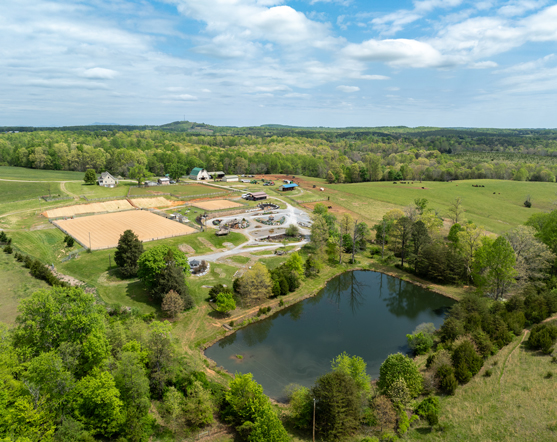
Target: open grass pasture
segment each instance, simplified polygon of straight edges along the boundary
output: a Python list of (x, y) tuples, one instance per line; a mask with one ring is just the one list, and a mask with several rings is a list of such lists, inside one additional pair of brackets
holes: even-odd
[(63, 196), (67, 195), (61, 191), (59, 183), (43, 182), (45, 183), (31, 182), (0, 181), (0, 204), (38, 198), (41, 196), (52, 194), (50, 195), (54, 196), (58, 195)]
[[(527, 349), (525, 343), (520, 343), (520, 337), (495, 356), (487, 360), (482, 371), (466, 385), (458, 388), (455, 395), (443, 398), (441, 402), (440, 426), (444, 428), (443, 432), (430, 432), (424, 428), (414, 430), (409, 433), (408, 440), (441, 441), (552, 441), (557, 440), (557, 404), (555, 400), (557, 364), (551, 362), (551, 357)], [(484, 376), (488, 368), (493, 374), (489, 377)], [(548, 372), (554, 376), (547, 377)]]
[(63, 241), (65, 236), (59, 229), (47, 229), (43, 230), (26, 231), (18, 230), (7, 233), (13, 239), (13, 245), (24, 253), (29, 255), (49, 264), (58, 262), (68, 254), (69, 250), (73, 250), (80, 245), (76, 244), (73, 249), (68, 249)]
[(139, 188), (135, 187), (131, 188), (130, 196), (155, 196), (164, 193), (169, 193), (181, 197), (191, 197), (213, 193), (221, 193), (223, 194), (227, 192), (225, 189), (220, 189), (213, 186), (208, 186), (201, 184), (178, 184), (174, 185), (157, 186), (147, 187), (141, 187)]
[(29, 271), (20, 263), (16, 261), (13, 255), (8, 255), (0, 251), (0, 277), (2, 282), (0, 285), (0, 322), (9, 324), (13, 324), (17, 315), (17, 307), (22, 300), (28, 297), (37, 290), (49, 287), (47, 283), (36, 279), (29, 275)]
[(29, 169), (20, 167), (0, 166), (0, 179), (22, 180), (41, 181), (60, 181), (83, 180), (84, 172), (62, 171), (51, 170)]
[(127, 194), (130, 186), (133, 182), (123, 182), (121, 181), (117, 187), (109, 188), (97, 185), (91, 185), (80, 182), (75, 182), (65, 183), (65, 188), (73, 194), (86, 197), (90, 199), (95, 198), (100, 198), (113, 197), (118, 198), (125, 197)]
[[(485, 227), (489, 231), (500, 233), (525, 222), (534, 213), (548, 211), (557, 207), (553, 204), (557, 199), (557, 187), (556, 183), (521, 182), (502, 180), (468, 180), (470, 181), (440, 182), (416, 182), (407, 185), (384, 182), (349, 184), (323, 185), (327, 189), (324, 193), (330, 197), (332, 201), (360, 215), (373, 222), (379, 220), (388, 207), (398, 206), (403, 207), (413, 203), (416, 198), (427, 198), (430, 207), (438, 210), (442, 216), (447, 217), (449, 205), (460, 196), (465, 210), (465, 218)], [(531, 196), (533, 206), (529, 209), (523, 205), (527, 195)], [(484, 185), (485, 187), (477, 188), (472, 185)]]

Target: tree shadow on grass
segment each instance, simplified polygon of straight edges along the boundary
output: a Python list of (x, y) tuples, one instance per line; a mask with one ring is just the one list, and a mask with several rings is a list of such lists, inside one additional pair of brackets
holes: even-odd
[(135, 302), (140, 303), (153, 308), (160, 314), (161, 312), (161, 306), (159, 302), (149, 293), (142, 281), (135, 281), (128, 284), (125, 290), (125, 294), (127, 297)]

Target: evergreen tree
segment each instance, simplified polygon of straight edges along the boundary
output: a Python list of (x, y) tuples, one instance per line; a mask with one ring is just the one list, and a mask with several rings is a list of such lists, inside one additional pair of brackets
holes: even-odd
[(138, 261), (144, 250), (143, 245), (137, 236), (132, 230), (127, 230), (119, 237), (118, 245), (114, 257), (115, 262), (120, 268), (122, 274), (127, 277), (136, 276), (138, 269)]
[(360, 412), (360, 393), (356, 384), (350, 375), (341, 370), (336, 370), (320, 377), (312, 389), (312, 395), (316, 400), (317, 405), (316, 418), (316, 432), (326, 440), (340, 440), (354, 433), (359, 428)]

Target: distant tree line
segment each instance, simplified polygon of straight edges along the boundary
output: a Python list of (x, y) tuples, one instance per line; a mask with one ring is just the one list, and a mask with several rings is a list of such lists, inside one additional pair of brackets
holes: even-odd
[(406, 180), (509, 179), (554, 182), (557, 171), (557, 135), (552, 131), (542, 131), (529, 135), (517, 133), (499, 134), (462, 132), (442, 135), (443, 131), (432, 130), (418, 133), (407, 133), (402, 129), (387, 134), (354, 130), (355, 136), (342, 137), (343, 132), (330, 130), (294, 131), (287, 135), (277, 135), (277, 130), (272, 128), (238, 130), (234, 135), (216, 132), (209, 134), (155, 130), (115, 130), (113, 125), (110, 131), (64, 131), (58, 130), (0, 134), (0, 165), (4, 165), (54, 170), (85, 171), (90, 168), (97, 172), (108, 171), (115, 175), (130, 177), (133, 168), (140, 166), (154, 175), (170, 174), (174, 179), (186, 174), (195, 167), (203, 167), (211, 171), (221, 170), (228, 174), (263, 173), (301, 175), (326, 178), (335, 183)]

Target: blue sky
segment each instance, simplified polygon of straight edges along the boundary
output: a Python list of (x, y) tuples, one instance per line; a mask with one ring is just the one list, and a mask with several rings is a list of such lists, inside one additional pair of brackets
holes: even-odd
[(73, 125), (99, 122), (125, 124), (161, 124), (182, 119), (218, 125), (244, 126), (271, 123), (307, 126), (380, 126), (384, 125), (490, 127), (557, 127), (557, 3), (545, 0), (481, 1), (451, 0), (382, 1), (340, 0), (92, 0), (86, 1), (2, 0), (0, 16), (0, 125)]

